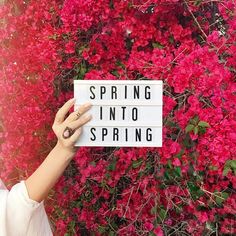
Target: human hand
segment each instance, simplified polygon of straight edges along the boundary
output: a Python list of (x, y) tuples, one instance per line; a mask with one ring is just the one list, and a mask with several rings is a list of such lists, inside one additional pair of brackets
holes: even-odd
[(81, 134), (82, 130), (82, 126), (90, 120), (91, 120), (92, 116), (88, 114), (83, 114), (85, 113), (90, 109), (92, 104), (90, 103), (86, 103), (81, 106), (75, 111), (69, 114), (69, 116), (65, 119), (66, 114), (69, 112), (70, 108), (74, 105), (75, 99), (70, 99), (59, 109), (55, 117), (55, 119), (52, 128), (58, 139), (57, 145), (62, 149), (68, 151), (69, 151), (69, 153), (75, 154), (78, 149), (78, 148), (74, 146), (74, 145), (78, 139)]

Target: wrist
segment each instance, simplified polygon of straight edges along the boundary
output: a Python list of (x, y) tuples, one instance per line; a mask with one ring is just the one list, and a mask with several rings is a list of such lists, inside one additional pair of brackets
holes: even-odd
[(75, 156), (77, 150), (74, 148), (75, 149), (65, 147), (58, 141), (55, 147), (54, 147), (56, 151), (57, 151), (59, 155), (63, 157), (65, 160), (69, 160), (69, 162), (72, 158), (73, 160), (74, 154)]

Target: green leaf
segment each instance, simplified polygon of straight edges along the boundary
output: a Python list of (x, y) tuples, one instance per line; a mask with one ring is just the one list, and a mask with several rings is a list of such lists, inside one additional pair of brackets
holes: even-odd
[(114, 171), (116, 167), (116, 161), (117, 163), (116, 159), (113, 159), (109, 165), (108, 164), (107, 170), (110, 171)]
[(76, 224), (75, 221), (70, 221), (69, 223), (69, 227), (73, 227), (74, 228)]
[(62, 190), (62, 191), (65, 195), (68, 191), (69, 189), (69, 187), (65, 185)]
[(182, 148), (178, 154), (176, 154), (177, 159), (178, 157), (180, 160), (182, 156), (185, 152), (184, 148), (183, 150)]
[(157, 207), (155, 206), (151, 208), (151, 214), (154, 215), (155, 215), (157, 211)]
[(110, 231), (109, 234), (109, 236), (115, 236), (116, 235), (114, 231)]
[(132, 167), (135, 169), (141, 166), (142, 162), (143, 164), (143, 159), (139, 159), (132, 162)]
[(192, 124), (190, 124), (186, 126), (185, 131), (187, 133), (191, 132), (194, 128), (195, 126)]
[(81, 55), (86, 48), (86, 45), (81, 46), (80, 48), (76, 48), (76, 50), (77, 54)]
[(109, 191), (111, 194), (114, 194), (116, 190), (115, 188), (110, 188)]
[(77, 80), (81, 80), (83, 79), (85, 74), (86, 74), (87, 70), (88, 70), (85, 62), (83, 60), (81, 63), (76, 65), (74, 69), (76, 73), (76, 76), (73, 78)]
[(187, 134), (183, 141), (184, 146), (189, 149), (190, 148), (192, 148), (195, 144), (193, 140), (191, 139), (189, 134)]
[(216, 166), (210, 165), (209, 168), (211, 170), (218, 170), (218, 167)]
[(165, 171), (164, 174), (165, 179), (170, 180), (171, 178), (171, 177), (168, 171)]
[(213, 195), (215, 195), (215, 200), (218, 205), (220, 205), (228, 198), (229, 194), (225, 192), (217, 192)]
[(102, 188), (106, 187), (107, 183), (104, 179), (101, 181), (101, 186)]
[(151, 231), (151, 233), (150, 231), (148, 236), (156, 236), (156, 234), (155, 233)]
[(199, 121), (198, 126), (203, 127), (210, 127), (210, 126), (207, 122), (203, 121)]
[(171, 35), (169, 38), (169, 42), (172, 44), (174, 44), (174, 37)]
[(152, 44), (153, 48), (156, 48), (163, 49), (164, 47), (161, 43), (157, 42), (153, 42)]
[(199, 118), (196, 114), (190, 121), (191, 124), (197, 125), (199, 121)]
[(102, 226), (99, 225), (98, 228), (98, 232), (101, 233), (101, 234), (106, 232), (106, 227)]
[(90, 166), (91, 165), (95, 167), (96, 166), (96, 162), (95, 161), (91, 161), (93, 162), (90, 162)]
[(195, 6), (199, 6), (202, 2), (202, 0), (196, 0), (194, 3)]
[(137, 179), (138, 180), (146, 173), (143, 171), (139, 171)]
[(201, 135), (206, 133), (206, 127), (197, 126), (199, 127), (199, 130), (198, 134)]
[(229, 173), (228, 172), (233, 170), (233, 171), (236, 176), (236, 160), (227, 160), (224, 166), (223, 175), (224, 176), (225, 176)]
[(52, 34), (54, 35), (49, 35), (48, 38), (51, 39), (55, 40), (59, 37), (58, 36), (57, 34)]
[(188, 182), (187, 185), (191, 192), (198, 191), (200, 188), (197, 186), (192, 182)]
[(117, 70), (113, 70), (112, 72), (111, 70), (111, 74), (117, 77), (118, 79), (120, 76), (120, 75)]
[(206, 222), (206, 229), (210, 230), (212, 233), (214, 231), (215, 233), (216, 228), (214, 223), (210, 222)]
[(195, 200), (204, 195), (204, 192), (199, 188), (201, 187), (199, 187), (192, 182), (188, 182), (187, 185), (190, 191), (192, 198)]
[(172, 161), (170, 160), (168, 160), (167, 165), (167, 167), (171, 169), (172, 167)]
[(223, 176), (228, 176), (226, 175), (230, 172), (228, 171), (231, 171), (231, 168), (227, 166), (225, 166), (223, 172)]
[(120, 61), (118, 60), (116, 63), (116, 65), (122, 68), (123, 69), (127, 68), (126, 67), (125, 64), (124, 64)]
[(226, 200), (229, 196), (230, 195), (226, 192), (222, 192), (222, 197)]
[(108, 179), (112, 178), (111, 177), (110, 173), (105, 173), (105, 177)]
[(236, 169), (236, 160), (231, 160), (230, 165), (232, 168), (232, 169)]
[(175, 172), (179, 178), (180, 177), (182, 176), (181, 172), (181, 168), (180, 167), (176, 167), (175, 170)]
[(167, 211), (165, 209), (161, 208), (158, 215), (159, 215), (159, 217), (162, 223), (165, 219), (167, 214)]
[(198, 134), (199, 129), (198, 126), (195, 126), (194, 129), (194, 133), (195, 135)]
[(179, 129), (179, 127), (177, 123), (170, 119), (167, 119), (166, 124), (166, 126), (175, 128)]

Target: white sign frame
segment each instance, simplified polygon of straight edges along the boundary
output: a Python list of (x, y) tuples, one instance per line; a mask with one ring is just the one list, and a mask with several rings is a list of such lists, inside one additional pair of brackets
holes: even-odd
[[(82, 103), (90, 102), (94, 105), (87, 113), (92, 114), (93, 119), (83, 126), (83, 131), (75, 146), (86, 146), (121, 147), (162, 147), (162, 128), (163, 86), (163, 82), (159, 80), (74, 80), (74, 96), (76, 100), (74, 107), (75, 111)], [(95, 137), (101, 140), (92, 141)], [(142, 140), (144, 135), (147, 140)], [(92, 132), (92, 128), (96, 128), (94, 132)], [(95, 131), (100, 133), (94, 134)], [(148, 114), (146, 117), (144, 113)]]

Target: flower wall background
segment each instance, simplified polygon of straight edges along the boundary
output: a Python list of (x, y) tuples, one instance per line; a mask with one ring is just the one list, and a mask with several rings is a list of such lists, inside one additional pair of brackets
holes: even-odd
[(150, 235), (236, 235), (236, 229), (236, 132), (235, 83), (236, 61), (236, 2), (219, 0), (158, 0), (149, 1), (137, 0), (78, 0), (42, 1), (0, 0), (0, 92), (0, 112), (1, 116), (0, 139), (1, 146), (0, 163), (0, 176), (9, 186), (30, 175), (44, 159), (56, 143), (55, 136), (51, 128), (56, 111), (65, 101), (73, 96), (73, 79), (103, 79), (126, 80), (152, 79), (164, 81), (164, 112), (163, 148), (81, 148), (46, 201), (47, 212), (56, 230), (54, 235)]

